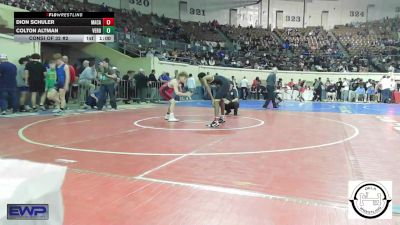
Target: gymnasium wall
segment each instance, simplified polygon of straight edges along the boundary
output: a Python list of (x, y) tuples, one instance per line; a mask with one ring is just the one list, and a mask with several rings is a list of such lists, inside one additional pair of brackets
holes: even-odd
[(8, 56), (9, 61), (17, 65), (18, 65), (18, 62), (19, 58), (36, 53), (40, 53), (41, 48), (40, 43), (34, 42), (36, 43), (26, 43), (16, 42), (14, 41), (14, 37), (9, 35), (4, 34), (0, 34), (0, 53), (5, 54)]
[(18, 8), (2, 4), (0, 4), (0, 26), (4, 26), (6, 28), (14, 29), (14, 12), (21, 12), (25, 11), (26, 12), (28, 10), (25, 10)]
[[(9, 61), (15, 64), (18, 64), (18, 59), (24, 56), (33, 54), (34, 53), (40, 53), (41, 47), (40, 43), (27, 43), (15, 42), (13, 36), (6, 34), (0, 34), (0, 53), (7, 54)], [(27, 11), (22, 9), (21, 9), (2, 4), (0, 4), (0, 26), (3, 26), (7, 28), (14, 29), (14, 12), (19, 11)]]
[(347, 23), (345, 22), (350, 21), (352, 20), (349, 20), (351, 19), (342, 21), (341, 17), (342, 15), (341, 7), (341, 3), (337, 1), (314, 1), (308, 4), (307, 3), (306, 12), (306, 17), (305, 26), (321, 26), (322, 24), (321, 18), (323, 10), (324, 11), (328, 11), (328, 27), (324, 27), (330, 29), (331, 29), (335, 26), (334, 25)]
[(243, 7), (236, 9), (238, 10), (237, 19), (238, 23), (235, 25), (240, 25), (244, 27), (251, 26), (259, 26), (262, 21), (262, 18), (259, 17), (261, 10), (259, 6), (260, 5), (252, 5), (250, 6)]
[(333, 28), (334, 25), (350, 23), (357, 22), (366, 22), (368, 17), (368, 21), (371, 21), (384, 18), (385, 17), (394, 17), (399, 15), (399, 12), (395, 12), (400, 10), (400, 1), (396, 0), (387, 0), (383, 1), (377, 0), (356, 0), (348, 1), (344, 0), (334, 1), (329, 1), (315, 0), (311, 2), (307, 2), (305, 26), (321, 26), (321, 15), (322, 11), (328, 11), (329, 15), (328, 22), (329, 25), (328, 28)]
[[(186, 13), (182, 13), (181, 19), (184, 20), (207, 22), (216, 19), (221, 24), (229, 24), (230, 20), (229, 15), (229, 11), (232, 7), (238, 10), (237, 19), (237, 25), (247, 26), (251, 25), (255, 26), (260, 24), (266, 28), (269, 24), (274, 28), (276, 25), (276, 11), (283, 11), (283, 27), (302, 27), (304, 22), (305, 26), (321, 26), (321, 17), (322, 11), (328, 11), (328, 15), (327, 28), (333, 28), (334, 25), (356, 22), (366, 22), (367, 18), (367, 6), (368, 8), (368, 20), (374, 20), (386, 17), (394, 17), (400, 15), (400, 1), (396, 0), (313, 0), (306, 0), (305, 17), (303, 13), (304, 9), (304, 0), (263, 0), (260, 4), (243, 7), (249, 4), (249, 0), (236, 1), (220, 0), (182, 0), (187, 2)], [(133, 9), (145, 14), (153, 13), (171, 18), (179, 19), (180, 13), (179, 0), (89, 0), (89, 2), (99, 4), (103, 3), (118, 8), (129, 9)]]
[(78, 51), (88, 55), (102, 59), (106, 57), (110, 59), (110, 64), (117, 67), (121, 73), (125, 74), (128, 70), (132, 70), (139, 71), (139, 69), (143, 69), (150, 74), (151, 68), (151, 58), (133, 58), (99, 43), (93, 43), (91, 44), (87, 44), (79, 45), (75, 44), (69, 45)]
[[(166, 17), (176, 19), (182, 19), (183, 21), (208, 22), (216, 19), (220, 24), (229, 24), (230, 20), (229, 12), (231, 7), (228, 5), (224, 7), (224, 4), (217, 0), (205, 0), (209, 2), (211, 1), (215, 4), (210, 4), (197, 0), (185, 0), (187, 3), (186, 13), (180, 14), (180, 0), (89, 0), (90, 3), (100, 4), (104, 3), (109, 6), (117, 8), (129, 9), (133, 9), (144, 14), (148, 14), (152, 13), (157, 14), (160, 16), (164, 15)], [(247, 26), (254, 25), (259, 22), (258, 16), (258, 6), (256, 7), (233, 7), (238, 9), (243, 16), (237, 17), (237, 25)], [(235, 1), (240, 5), (246, 5), (246, 3), (240, 3), (240, 1)], [(257, 15), (253, 15), (256, 11)]]
[(187, 3), (187, 13), (185, 14), (181, 14), (181, 19), (184, 21), (193, 21), (208, 22), (213, 20), (214, 19), (218, 21), (224, 21), (224, 23), (229, 23), (229, 9), (225, 9), (211, 8), (210, 7), (205, 5), (204, 2), (196, 0), (188, 0)]
[[(150, 59), (148, 60), (152, 60), (152, 68), (156, 70), (156, 74), (160, 74), (164, 72), (168, 72), (172, 77), (175, 70), (182, 71), (193, 74), (193, 76), (197, 77), (197, 74), (201, 72), (208, 72), (211, 74), (217, 73), (226, 77), (230, 79), (233, 75), (238, 82), (245, 76), (250, 81), (251, 81), (258, 77), (265, 83), (265, 81), (270, 71), (247, 69), (234, 68), (222, 67), (200, 66), (195, 66), (186, 64), (169, 62), (160, 61), (156, 58)], [(385, 73), (326, 73), (294, 71), (278, 71), (278, 78), (282, 78), (285, 83), (289, 82), (292, 78), (296, 81), (299, 79), (310, 81), (312, 81), (317, 78), (321, 77), (324, 82), (328, 78), (332, 81), (336, 81), (340, 78), (349, 78), (347, 79), (356, 78), (362, 78), (365, 80), (372, 79), (376, 80), (380, 80)]]
[[(303, 11), (304, 5), (303, 1), (273, 1), (271, 0), (270, 5), (270, 17), (269, 21), (273, 28), (275, 27), (277, 22), (276, 19), (276, 15), (277, 11), (283, 11), (283, 27), (302, 27), (303, 23)], [(289, 21), (285, 18), (289, 17), (290, 19)]]
[[(400, 15), (400, 1), (396, 0), (387, 0), (383, 1), (377, 0), (354, 0), (350, 1), (344, 0), (316, 0), (310, 1), (306, 0), (305, 17), (303, 18), (304, 1), (300, 0), (270, 0), (270, 13), (269, 22), (274, 28), (276, 25), (276, 11), (282, 10), (284, 16), (283, 25), (285, 27), (302, 27), (303, 20), (304, 18), (305, 26), (322, 26), (321, 16), (323, 11), (327, 11), (328, 15), (327, 28), (330, 29), (337, 25), (358, 22), (366, 22), (368, 17), (368, 21), (380, 19), (387, 17), (394, 17)], [(264, 0), (263, 2), (268, 2), (268, 0)]]

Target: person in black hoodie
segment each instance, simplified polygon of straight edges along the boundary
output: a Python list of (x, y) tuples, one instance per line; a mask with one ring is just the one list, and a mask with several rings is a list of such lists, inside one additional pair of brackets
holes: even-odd
[(336, 83), (336, 99), (339, 100), (341, 99), (341, 91), (343, 84), (342, 80), (340, 77), (339, 79)]
[(137, 96), (132, 96), (134, 93), (134, 89), (132, 86), (132, 81), (133, 75), (135, 71), (129, 70), (126, 75), (125, 74), (122, 78), (122, 80), (120, 83), (120, 91), (122, 91), (123, 95), (125, 100), (124, 101), (125, 104), (130, 104), (129, 102), (132, 98)]
[(155, 75), (155, 70), (153, 69), (149, 75), (148, 78), (148, 85), (150, 88), (150, 99), (152, 100), (156, 100), (156, 96), (157, 90), (160, 86), (157, 87), (157, 79)]
[(146, 102), (145, 99), (147, 96), (148, 79), (144, 73), (143, 69), (140, 69), (138, 74), (135, 75), (134, 78), (136, 86), (136, 89), (138, 93), (139, 98), (139, 103), (144, 103)]
[(265, 102), (263, 106), (266, 110), (269, 104), (271, 100), (274, 108), (278, 108), (278, 105), (277, 105), (275, 100), (276, 96), (275, 89), (276, 91), (276, 75), (278, 70), (275, 66), (272, 70), (272, 72), (268, 75), (267, 80), (267, 97)]
[(323, 85), (321, 79), (321, 77), (319, 77), (318, 80), (316, 78), (314, 84), (313, 83), (314, 90), (314, 96), (312, 101), (321, 101), (322, 85)]

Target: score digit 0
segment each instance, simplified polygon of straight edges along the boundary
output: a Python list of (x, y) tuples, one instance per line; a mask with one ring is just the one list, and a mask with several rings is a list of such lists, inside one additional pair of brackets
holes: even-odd
[(114, 18), (103, 18), (103, 26), (114, 26)]
[(103, 34), (114, 34), (114, 31), (115, 27), (111, 26), (103, 26)]

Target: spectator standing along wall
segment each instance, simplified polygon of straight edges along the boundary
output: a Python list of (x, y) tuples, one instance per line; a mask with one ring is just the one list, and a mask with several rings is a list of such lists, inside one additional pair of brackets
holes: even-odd
[(11, 103), (7, 100), (12, 99), (12, 103), (13, 113), (14, 113), (18, 112), (18, 108), (17, 85), (16, 81), (17, 71), (17, 67), (13, 64), (9, 62), (8, 61), (7, 56), (3, 54), (0, 54), (0, 99), (1, 115), (5, 115), (8, 107)]

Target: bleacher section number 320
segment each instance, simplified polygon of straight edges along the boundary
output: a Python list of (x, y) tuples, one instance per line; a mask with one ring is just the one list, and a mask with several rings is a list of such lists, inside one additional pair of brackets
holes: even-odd
[(150, 1), (148, 0), (129, 0), (130, 5), (131, 4), (135, 4), (141, 6), (149, 7), (150, 5)]

